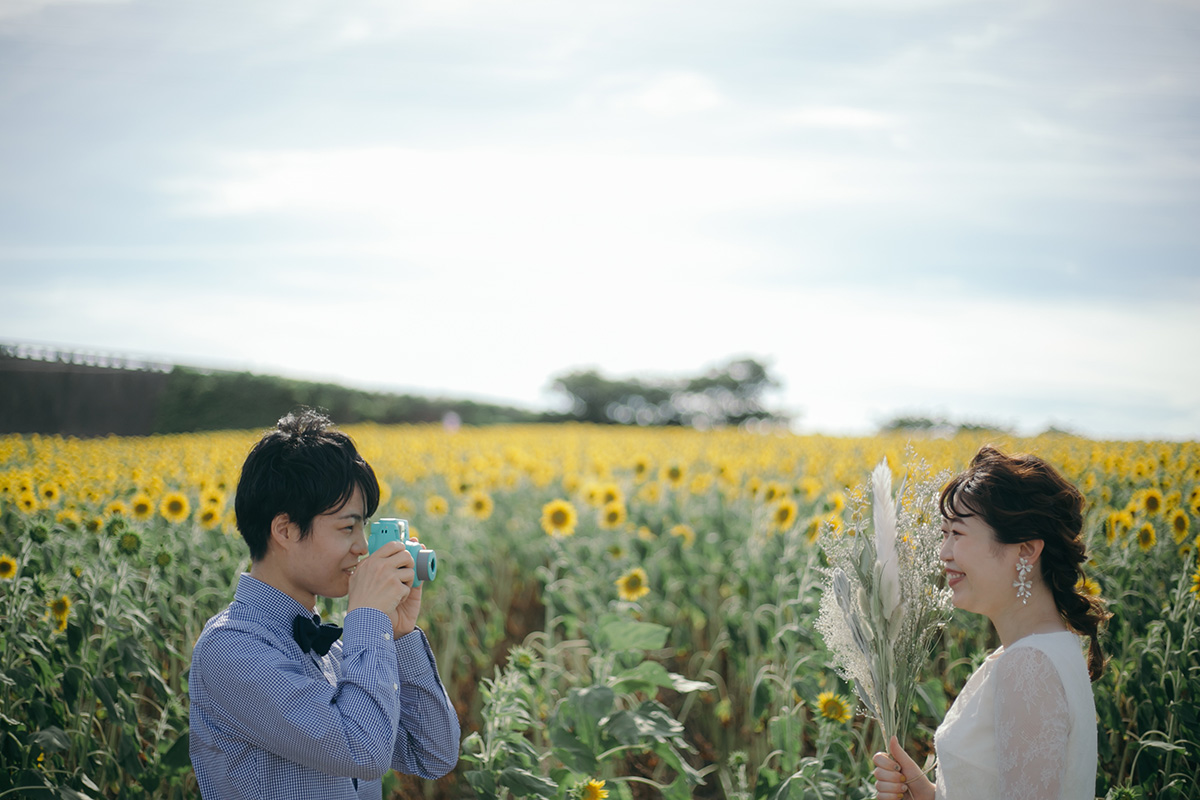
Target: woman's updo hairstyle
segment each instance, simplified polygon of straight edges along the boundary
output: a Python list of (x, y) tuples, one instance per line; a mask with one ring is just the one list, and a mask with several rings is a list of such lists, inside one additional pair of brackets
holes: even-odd
[(994, 530), (997, 542), (1010, 545), (1040, 539), (1045, 543), (1040, 559), (1042, 576), (1064, 621), (1076, 633), (1090, 638), (1088, 665), (1090, 677), (1094, 682), (1103, 674), (1105, 662), (1098, 638), (1100, 627), (1110, 616), (1100, 599), (1078, 589), (1086, 556), (1082, 532), (1084, 498), (1079, 490), (1042, 459), (1028, 454), (1007, 455), (990, 446), (984, 446), (973, 459), (968, 469), (951, 480), (941, 492), (939, 503), (942, 516), (948, 519), (977, 515)]

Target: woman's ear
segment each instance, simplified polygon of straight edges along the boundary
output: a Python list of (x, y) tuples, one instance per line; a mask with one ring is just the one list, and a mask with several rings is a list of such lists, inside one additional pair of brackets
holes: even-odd
[(1018, 551), (1020, 556), (1025, 558), (1032, 564), (1037, 563), (1044, 548), (1044, 540), (1040, 539), (1034, 539), (1020, 543)]

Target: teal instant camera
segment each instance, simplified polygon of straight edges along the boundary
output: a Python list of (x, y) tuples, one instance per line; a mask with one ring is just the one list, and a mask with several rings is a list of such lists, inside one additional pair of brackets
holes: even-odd
[(432, 581), (436, 578), (437, 562), (435, 551), (426, 548), (418, 542), (409, 540), (408, 521), (403, 519), (387, 518), (372, 522), (368, 543), (369, 554), (372, 554), (385, 543), (392, 541), (400, 541), (413, 556), (415, 564), (415, 576), (413, 587), (420, 586), (423, 581)]

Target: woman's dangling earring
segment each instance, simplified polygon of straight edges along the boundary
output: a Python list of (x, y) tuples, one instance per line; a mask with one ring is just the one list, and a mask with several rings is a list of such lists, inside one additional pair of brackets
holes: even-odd
[(1027, 604), (1029, 596), (1031, 597), (1032, 582), (1027, 578), (1028, 574), (1032, 569), (1032, 566), (1026, 557), (1021, 557), (1018, 561), (1016, 567), (1018, 574), (1018, 578), (1012, 585), (1017, 588), (1017, 597), (1020, 598), (1023, 604)]

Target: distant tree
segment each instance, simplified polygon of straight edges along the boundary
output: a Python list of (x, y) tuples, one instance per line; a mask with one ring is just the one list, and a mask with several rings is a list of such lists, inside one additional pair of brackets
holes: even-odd
[(943, 417), (933, 418), (917, 415), (899, 415), (878, 426), (881, 433), (920, 433), (933, 435), (940, 434), (947, 435), (958, 432), (1011, 434), (1011, 429), (994, 423), (978, 422), (952, 422)]
[(769, 374), (767, 367), (755, 359), (741, 358), (695, 377), (683, 379), (649, 378), (609, 378), (592, 369), (571, 372), (552, 378), (551, 389), (565, 394), (569, 407), (564, 417), (592, 423), (659, 426), (678, 425), (707, 428), (735, 425), (751, 420), (787, 421), (786, 415), (766, 409), (763, 396), (768, 390), (779, 387), (779, 382)]
[(927, 431), (947, 424), (944, 419), (936, 421), (927, 417), (919, 416), (897, 416), (882, 424), (879, 429), (882, 432)]
[(957, 425), (958, 432), (985, 433), (993, 433), (1011, 435), (1012, 431), (1011, 427), (989, 422), (962, 422)]
[(167, 433), (220, 429), (245, 429), (269, 426), (294, 407), (304, 405), (325, 409), (340, 424), (370, 421), (384, 424), (407, 423), (439, 423), (452, 413), (461, 424), (480, 425), (541, 421), (541, 415), (521, 409), (472, 401), (366, 391), (329, 384), (234, 372), (208, 372), (176, 366), (169, 375), (166, 389), (158, 407), (155, 432)]

